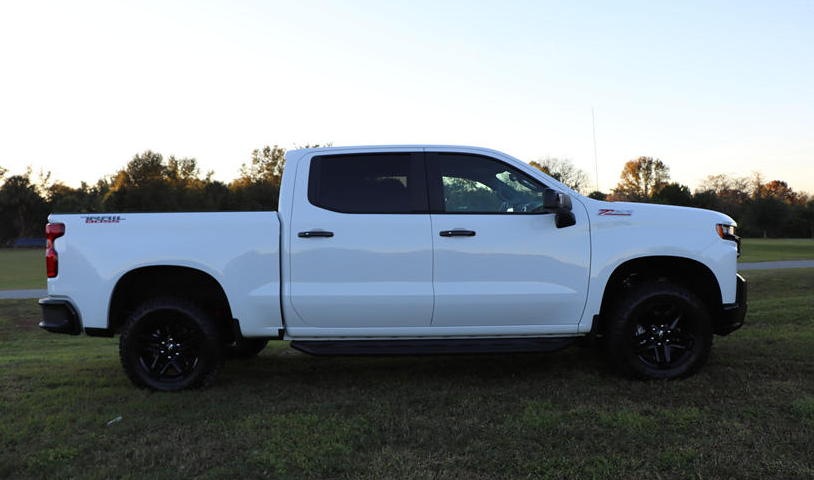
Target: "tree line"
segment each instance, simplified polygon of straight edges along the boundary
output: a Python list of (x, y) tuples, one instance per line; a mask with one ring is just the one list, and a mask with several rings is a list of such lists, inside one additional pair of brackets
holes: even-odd
[[(237, 178), (228, 183), (212, 179), (213, 172), (202, 173), (195, 158), (166, 157), (150, 150), (137, 154), (122, 168), (90, 184), (83, 182), (76, 188), (51, 180), (50, 174), (41, 172), (36, 177), (30, 167), (23, 174), (9, 175), (7, 169), (0, 167), (0, 245), (10, 245), (20, 238), (41, 238), (49, 213), (164, 212), (181, 211), (244, 211), (276, 209), (286, 150), (276, 145), (253, 150), (248, 162), (242, 164)], [(741, 235), (752, 237), (814, 237), (814, 196), (804, 192), (796, 192), (781, 180), (766, 181), (758, 172), (749, 177), (737, 177), (721, 174), (708, 176), (693, 193), (686, 185), (670, 181), (669, 167), (659, 159), (640, 157), (625, 163), (618, 185), (608, 193), (596, 191), (589, 193), (589, 176), (569, 159), (547, 157), (530, 163), (573, 189), (599, 200), (647, 202), (705, 208), (720, 211), (734, 218), (739, 223)]]
[[(165, 212), (190, 211), (232, 211), (273, 210), (277, 208), (280, 182), (285, 162), (285, 149), (275, 145), (253, 150), (249, 162), (241, 165), (238, 178), (228, 183), (212, 179), (214, 172), (202, 173), (196, 159), (188, 158), (165, 157), (150, 150), (135, 155), (123, 168), (112, 174), (102, 177), (93, 185), (83, 182), (76, 189), (61, 182), (50, 180), (50, 174), (40, 173), (36, 179), (30, 167), (22, 174), (7, 176), (8, 170), (0, 166), (0, 245), (12, 245), (18, 238), (35, 238), (44, 236), (44, 227), (49, 213)], [(302, 148), (314, 147), (319, 145), (308, 145)]]
[(608, 193), (596, 191), (587, 193), (588, 175), (566, 159), (547, 158), (529, 163), (570, 187), (593, 198), (612, 201), (644, 202), (701, 208), (719, 211), (728, 215), (738, 222), (740, 235), (747, 237), (798, 238), (814, 238), (814, 195), (804, 192), (796, 192), (783, 180), (767, 181), (761, 173), (755, 171), (749, 176), (733, 176), (725, 174), (708, 175), (693, 192), (685, 185), (671, 181), (669, 166), (659, 159), (643, 156), (625, 162), (618, 184)]

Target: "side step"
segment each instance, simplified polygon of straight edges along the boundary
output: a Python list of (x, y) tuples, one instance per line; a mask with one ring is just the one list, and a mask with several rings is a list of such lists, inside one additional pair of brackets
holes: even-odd
[(552, 352), (567, 347), (574, 342), (573, 336), (564, 338), (514, 338), (470, 339), (420, 339), (398, 340), (364, 340), (290, 341), (290, 347), (308, 354), (323, 356), (385, 356), (408, 355), (412, 356), (427, 355), (457, 355)]

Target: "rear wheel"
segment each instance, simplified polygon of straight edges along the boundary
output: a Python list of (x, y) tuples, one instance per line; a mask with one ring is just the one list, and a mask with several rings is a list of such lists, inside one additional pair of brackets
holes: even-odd
[(120, 358), (126, 374), (135, 385), (162, 391), (170, 391), (209, 386), (223, 362), (223, 350), (213, 318), (189, 301), (175, 298), (159, 298), (142, 303), (130, 316), (120, 336)]
[(610, 355), (620, 370), (627, 375), (648, 379), (669, 379), (689, 376), (701, 368), (708, 358), (712, 343), (712, 331), (710, 318), (706, 306), (693, 292), (682, 286), (663, 282), (653, 282), (634, 287), (614, 309), (607, 333), (607, 344)]

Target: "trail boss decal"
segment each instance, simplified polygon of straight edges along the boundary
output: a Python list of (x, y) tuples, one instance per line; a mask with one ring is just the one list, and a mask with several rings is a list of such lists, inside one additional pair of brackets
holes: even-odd
[(632, 210), (626, 210), (604, 209), (599, 209), (598, 214), (600, 216), (631, 216), (633, 212)]
[(125, 220), (125, 218), (120, 216), (82, 216), (86, 224), (113, 223), (119, 223)]

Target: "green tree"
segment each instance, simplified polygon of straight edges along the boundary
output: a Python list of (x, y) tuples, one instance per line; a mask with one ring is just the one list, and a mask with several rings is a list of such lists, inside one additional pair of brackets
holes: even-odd
[(266, 182), (275, 183), (279, 185), (285, 165), (285, 149), (276, 145), (272, 147), (267, 145), (261, 149), (252, 150), (250, 164), (241, 164), (240, 175), (236, 182), (243, 185)]
[(603, 201), (607, 200), (608, 196), (609, 195), (605, 193), (600, 191), (593, 191), (587, 196), (590, 198), (598, 200)]
[(653, 201), (657, 203), (681, 206), (690, 206), (693, 204), (692, 199), (692, 195), (690, 189), (685, 185), (680, 184), (676, 182), (672, 182), (663, 186), (654, 193), (652, 197)]
[(273, 147), (267, 146), (252, 151), (250, 163), (243, 163), (240, 169), (240, 176), (229, 185), (230, 196), (240, 210), (275, 210), (278, 205), (279, 189), (283, 171), (285, 166), (285, 149), (274, 145)]
[(48, 215), (47, 202), (41, 195), (36, 185), (31, 180), (31, 168), (29, 167), (23, 175), (14, 175), (6, 178), (0, 189), (0, 237), (5, 243), (9, 243), (15, 239), (27, 237), (42, 237), (44, 233), (44, 226)]
[[(229, 206), (242, 210), (275, 210), (278, 206), (278, 201), (280, 185), (285, 164), (285, 157), (286, 149), (276, 145), (272, 146), (267, 146), (252, 151), (250, 161), (241, 165), (239, 177), (229, 184)], [(319, 148), (320, 144), (308, 144), (304, 146), (296, 146), (297, 149), (312, 148)], [(324, 146), (331, 146), (330, 142)]]
[(135, 212), (162, 211), (195, 211), (204, 209), (204, 190), (207, 183), (211, 182), (211, 172), (203, 179), (195, 158), (178, 158), (171, 156), (165, 161), (161, 154), (148, 150), (140, 154), (136, 154), (124, 168), (111, 177), (110, 188), (106, 190), (102, 204), (103, 211)]
[(814, 198), (813, 198), (807, 202), (804, 210), (802, 210), (801, 214), (801, 218), (805, 221), (810, 233), (811, 238), (814, 239)]
[(777, 237), (785, 223), (789, 220), (791, 212), (788, 204), (777, 198), (772, 196), (767, 196), (754, 199), (750, 206), (749, 215), (752, 227), (758, 229), (762, 234), (763, 238), (772, 237)]

